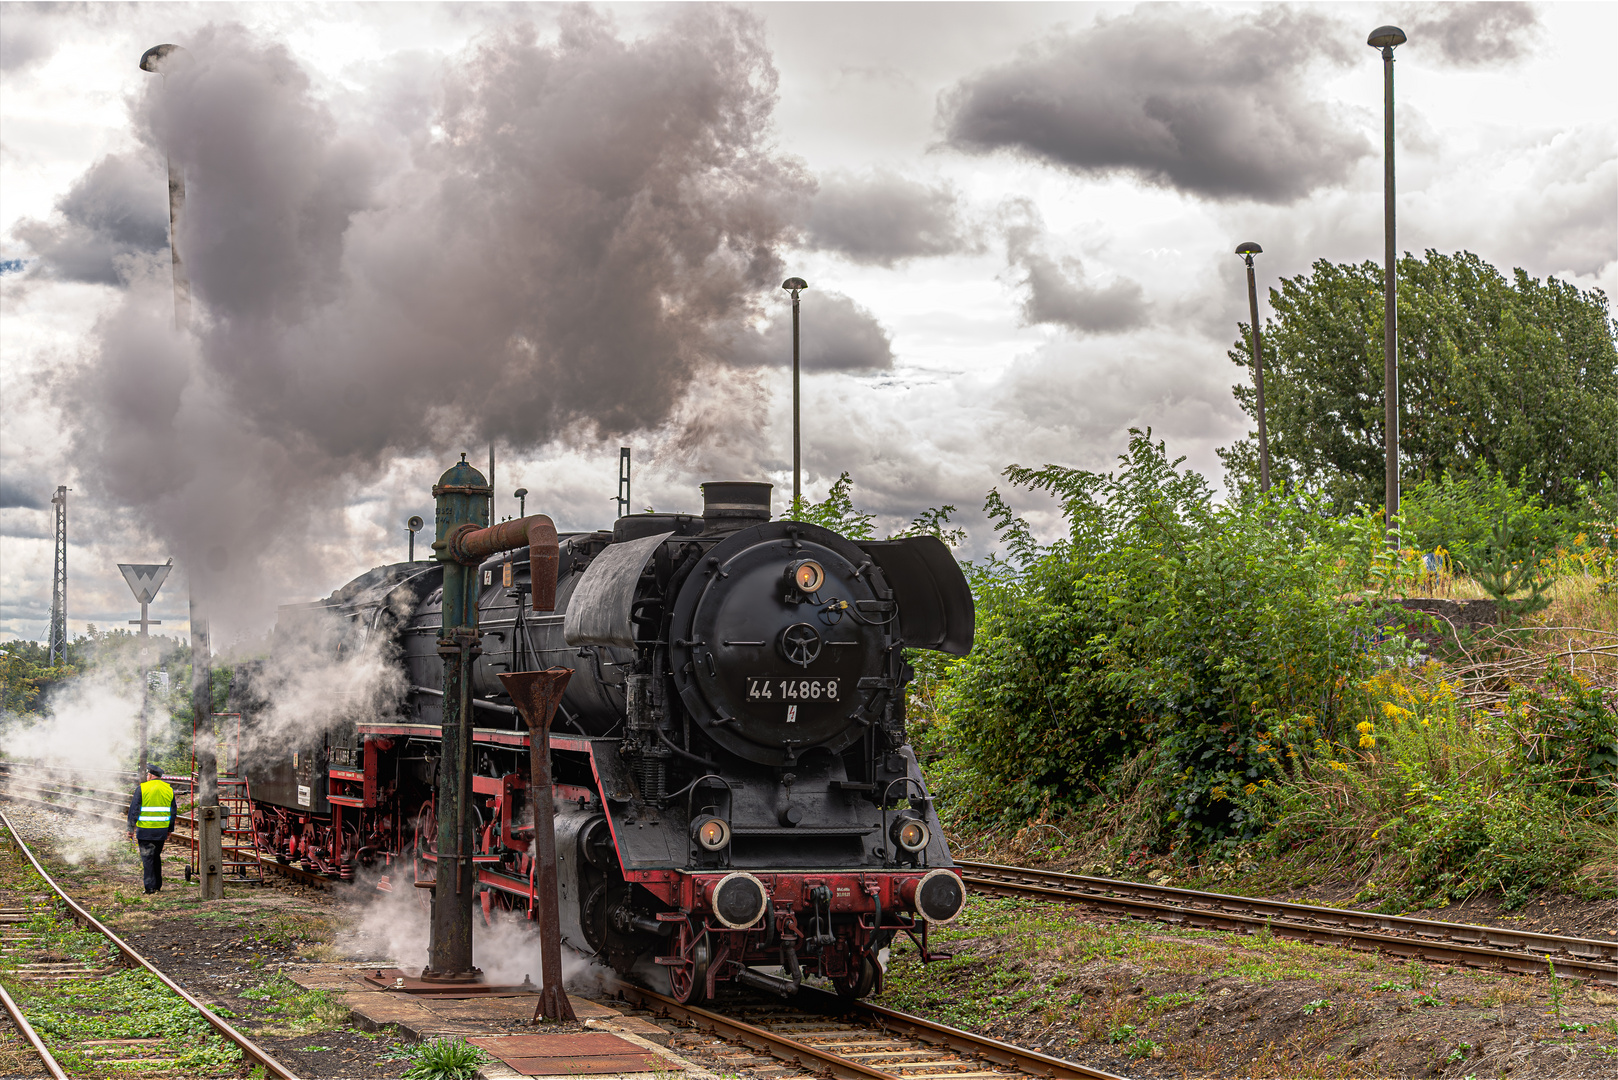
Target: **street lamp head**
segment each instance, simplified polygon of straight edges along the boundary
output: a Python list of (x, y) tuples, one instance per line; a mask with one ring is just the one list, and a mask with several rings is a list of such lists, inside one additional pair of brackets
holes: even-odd
[(1239, 245), (1235, 251), (1236, 254), (1249, 256), (1253, 254), (1262, 253), (1263, 249), (1258, 243), (1249, 241)]
[(188, 55), (186, 50), (176, 44), (160, 44), (149, 49), (142, 55), (139, 65), (143, 71), (161, 73), (172, 58), (177, 59)]
[(1406, 43), (1407, 37), (1399, 27), (1389, 25), (1377, 28), (1368, 36), (1367, 43), (1371, 47), (1388, 50)]
[(783, 282), (781, 287), (785, 290), (792, 292), (795, 296), (801, 290), (805, 290), (809, 287), (804, 279), (797, 277), (792, 277)]
[(513, 496), (514, 497), (521, 499), (525, 498), (528, 493), (528, 489), (524, 488), (519, 488), (514, 491)]

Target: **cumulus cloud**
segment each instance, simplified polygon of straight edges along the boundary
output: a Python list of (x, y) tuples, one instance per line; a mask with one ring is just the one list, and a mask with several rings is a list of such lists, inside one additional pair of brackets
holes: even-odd
[(1532, 258), (1553, 271), (1595, 276), (1618, 257), (1618, 153), (1618, 128), (1611, 124), (1579, 125), (1554, 135), (1538, 154), (1530, 180), (1518, 200), (1517, 213), (1510, 216), (1507, 243), (1517, 258)]
[(1346, 178), (1355, 162), (1371, 150), (1365, 138), (1337, 120), (1338, 110), (1313, 90), (1311, 76), (1322, 63), (1346, 59), (1347, 46), (1335, 23), (1313, 12), (1278, 7), (1247, 14), (1153, 5), (1078, 32), (1058, 31), (1026, 48), (1016, 60), (969, 76), (940, 96), (940, 119), (949, 145), (972, 154), (1010, 150), (1085, 174), (1127, 173), (1209, 199), (1289, 203)]
[[(801, 294), (800, 329), (800, 367), (806, 371), (870, 371), (890, 368), (893, 362), (891, 336), (868, 310), (843, 294), (811, 288)], [(783, 304), (761, 330), (748, 329), (737, 334), (730, 355), (732, 362), (744, 366), (780, 366), (790, 364), (792, 353), (790, 305)]]
[(956, 193), (948, 184), (930, 186), (890, 170), (878, 170), (865, 174), (835, 173), (822, 179), (811, 207), (806, 237), (811, 247), (838, 252), (858, 263), (890, 267), (903, 259), (951, 254), (972, 246), (972, 241), (962, 221)]
[(1516, 2), (1461, 2), (1426, 5), (1420, 9), (1416, 18), (1405, 26), (1414, 48), (1435, 40), (1445, 61), (1459, 66), (1472, 67), (1518, 59), (1539, 39), (1541, 28), (1537, 12), (1531, 4)]
[(116, 285), (130, 276), (132, 261), (166, 252), (168, 244), (167, 176), (160, 158), (138, 151), (105, 156), (84, 173), (56, 204), (56, 212), (49, 221), (25, 218), (15, 226), (12, 233), (39, 254), (39, 273), (64, 280)]
[(55, 51), (55, 43), (33, 10), (47, 5), (8, 3), (3, 6), (4, 17), (0, 19), (0, 72), (14, 73), (45, 60)]
[[(601, 14), (570, 9), (554, 42), (523, 26), (491, 32), (445, 68), (430, 114), (411, 98), (390, 112), (391, 98), (334, 112), (288, 49), (236, 27), (209, 27), (185, 44), (193, 61), (145, 85), (134, 116), (146, 145), (184, 168), (188, 195), (178, 237), (197, 308), (191, 335), (174, 337), (164, 273), (133, 274), (121, 305), (102, 319), (87, 363), (54, 385), (87, 486), (117, 505), (132, 507), (168, 548), (218, 595), (253, 586), (272, 596), (306, 564), (343, 553), (341, 508), (355, 485), (380, 472), (394, 455), (498, 442), (524, 449), (666, 425), (704, 373), (722, 369), (765, 296), (776, 302), (783, 273), (776, 253), (802, 215), (811, 186), (798, 164), (772, 151), (770, 126), (777, 79), (757, 20), (732, 8), (682, 8), (649, 34), (625, 40)], [(858, 314), (832, 303), (822, 325), (839, 329), (838, 344), (815, 344), (817, 363), (860, 366), (889, 355), (881, 331), (861, 330)]]
[(1123, 277), (1103, 286), (1090, 281), (1080, 260), (1071, 256), (1057, 257), (1048, 252), (1049, 240), (1039, 216), (1030, 203), (1019, 199), (1008, 206), (1004, 214), (1008, 264), (1026, 292), (1021, 309), (1025, 324), (1057, 324), (1080, 334), (1118, 333), (1144, 325), (1149, 309), (1140, 284)]

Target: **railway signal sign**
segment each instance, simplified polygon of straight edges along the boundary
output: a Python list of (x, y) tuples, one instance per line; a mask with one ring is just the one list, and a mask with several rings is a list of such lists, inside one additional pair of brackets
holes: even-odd
[(172, 560), (164, 564), (117, 564), (141, 608), (141, 617), (137, 620), (129, 620), (130, 625), (140, 625), (142, 636), (146, 636), (149, 625), (161, 625), (161, 620), (148, 619), (148, 607), (157, 594), (172, 568)]

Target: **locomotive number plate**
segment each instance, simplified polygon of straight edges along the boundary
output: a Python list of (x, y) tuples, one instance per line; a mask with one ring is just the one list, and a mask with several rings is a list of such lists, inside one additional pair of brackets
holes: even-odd
[(792, 704), (817, 701), (837, 701), (840, 695), (840, 680), (836, 678), (781, 678), (777, 676), (755, 676), (747, 678), (747, 697), (749, 701), (771, 701)]

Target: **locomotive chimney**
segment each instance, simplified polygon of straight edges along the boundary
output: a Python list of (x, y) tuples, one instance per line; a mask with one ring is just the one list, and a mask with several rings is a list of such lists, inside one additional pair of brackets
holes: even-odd
[(770, 498), (773, 485), (759, 482), (708, 482), (703, 484), (705, 535), (722, 535), (767, 522), (770, 518)]

